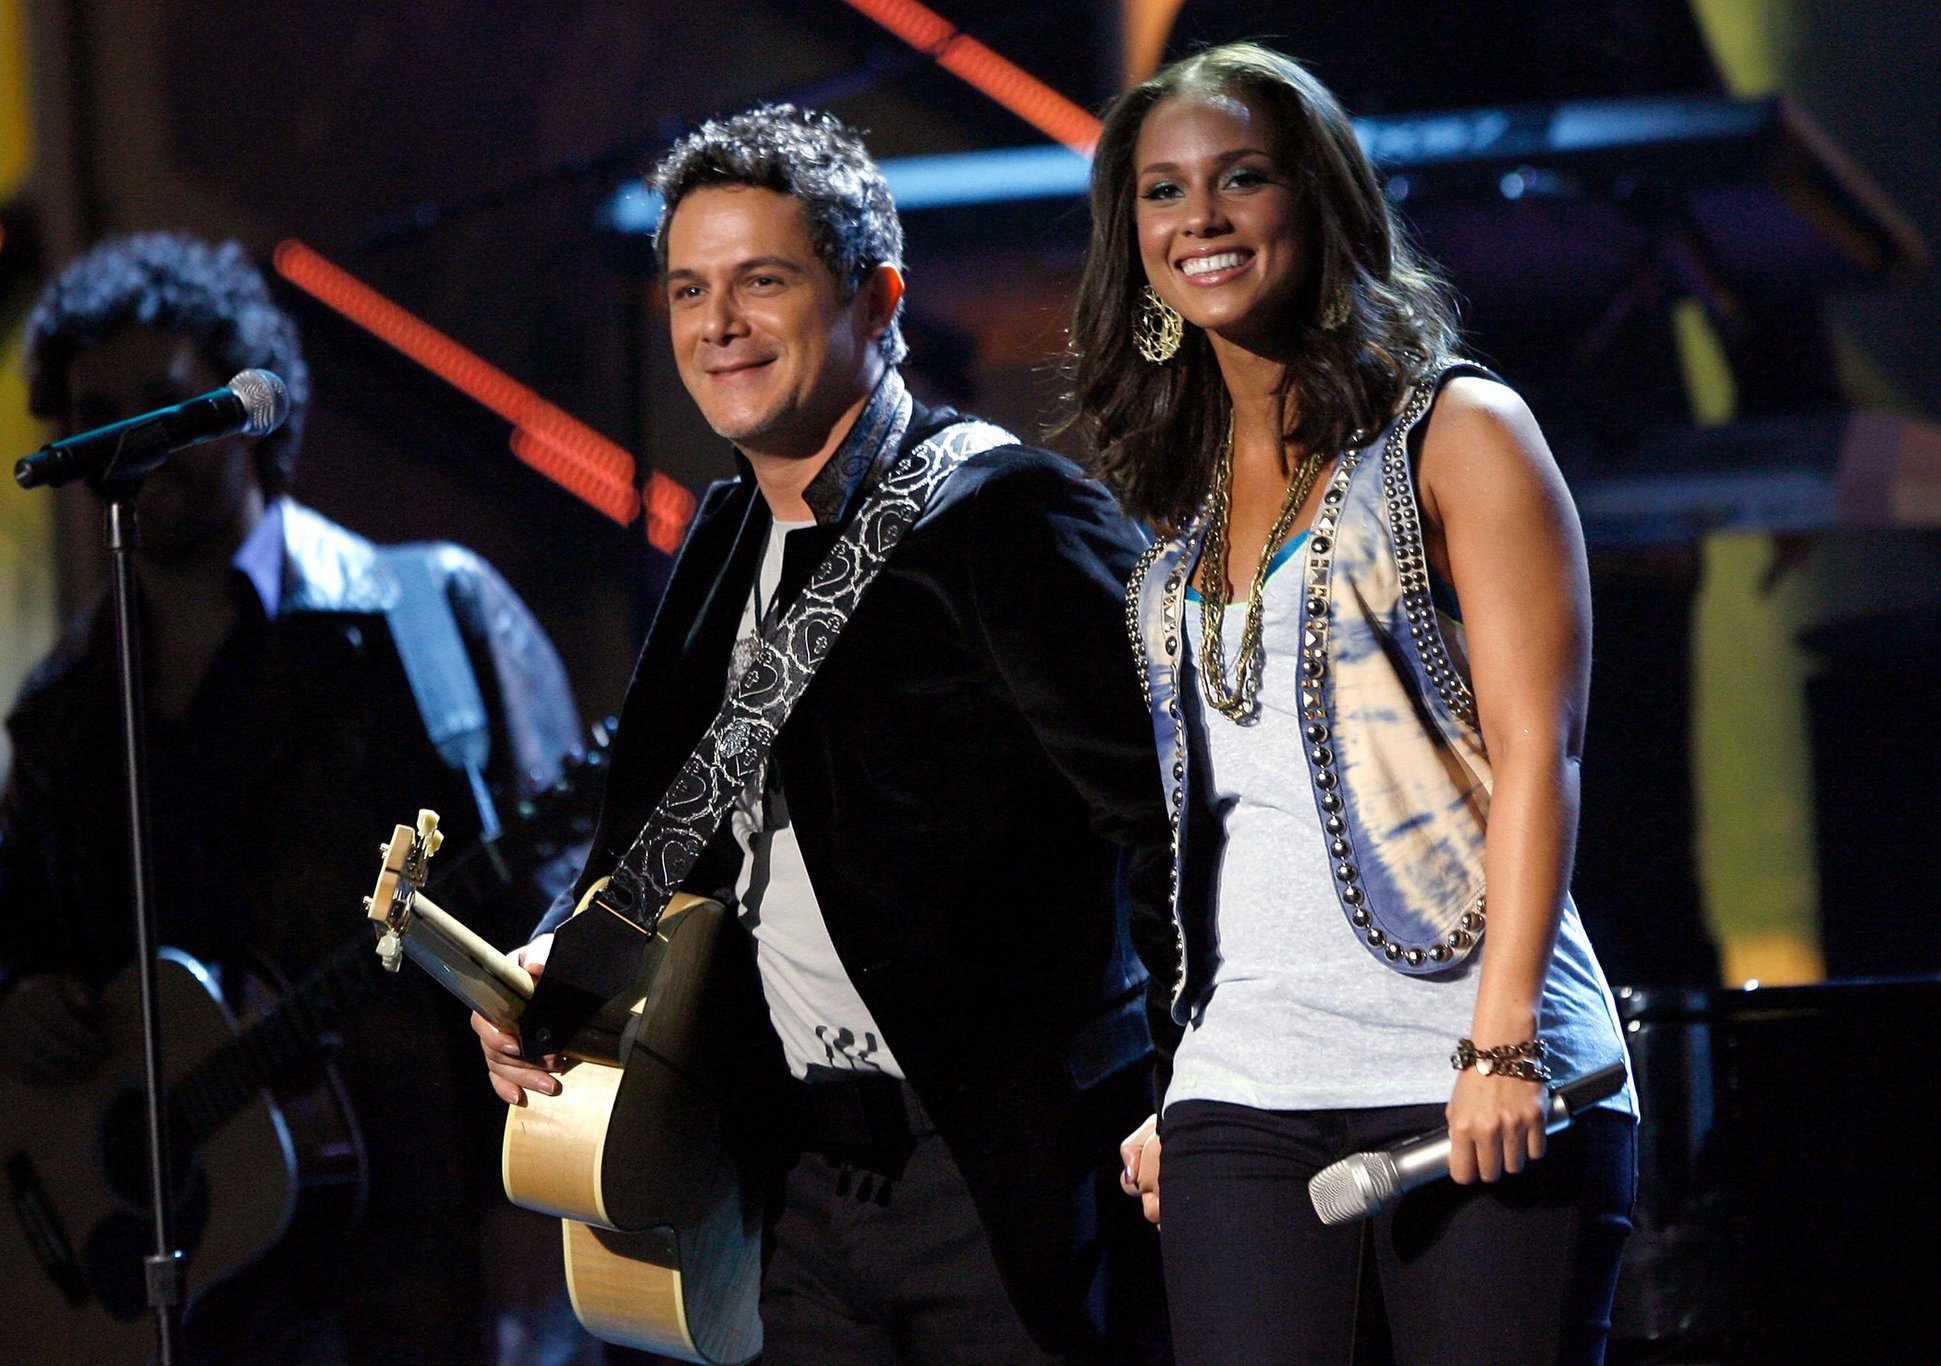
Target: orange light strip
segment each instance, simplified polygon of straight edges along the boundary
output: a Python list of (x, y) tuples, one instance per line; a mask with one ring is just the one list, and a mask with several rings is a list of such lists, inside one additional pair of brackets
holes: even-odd
[(656, 471), (650, 473), (646, 489), (635, 492), (635, 460), (626, 450), (294, 238), (277, 245), (271, 260), (281, 276), (514, 425), (510, 449), (526, 464), (625, 527), (644, 509), (649, 539), (668, 554), (677, 549), (696, 502), (688, 489)]
[(845, 0), (851, 6), (1056, 141), (1087, 157), (1091, 156), (1102, 128), (1097, 117), (916, 0)]
[(555, 444), (551, 436), (531, 428), (515, 425), (509, 440), (510, 449), (524, 463), (623, 526), (630, 525), (636, 512), (636, 497), (630, 482), (617, 481), (577, 453)]

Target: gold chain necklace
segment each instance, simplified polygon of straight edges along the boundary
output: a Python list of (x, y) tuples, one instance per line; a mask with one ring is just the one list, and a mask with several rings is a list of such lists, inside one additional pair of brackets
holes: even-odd
[(1230, 421), (1212, 493), (1209, 522), (1201, 559), (1202, 571), (1201, 611), (1203, 646), (1200, 663), (1203, 692), (1208, 702), (1223, 714), (1238, 722), (1253, 712), (1259, 684), (1264, 587), (1272, 559), (1319, 478), (1325, 460), (1318, 451), (1303, 458), (1290, 482), (1280, 512), (1266, 539), (1255, 570), (1251, 594), (1234, 667), (1233, 685), (1228, 687), (1222, 639), (1223, 618), (1230, 587), (1226, 571), (1229, 547), (1230, 498), (1234, 439)]

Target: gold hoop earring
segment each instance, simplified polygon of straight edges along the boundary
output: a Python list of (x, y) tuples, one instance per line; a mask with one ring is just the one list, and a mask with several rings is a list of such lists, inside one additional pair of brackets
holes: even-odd
[(1184, 324), (1182, 315), (1159, 297), (1149, 284), (1143, 290), (1140, 305), (1133, 322), (1133, 338), (1138, 352), (1147, 362), (1158, 365), (1168, 362), (1176, 355), (1183, 340)]
[(1351, 301), (1349, 291), (1343, 287), (1334, 292), (1322, 310), (1317, 321), (1320, 328), (1327, 332), (1337, 331), (1347, 323), (1351, 312)]

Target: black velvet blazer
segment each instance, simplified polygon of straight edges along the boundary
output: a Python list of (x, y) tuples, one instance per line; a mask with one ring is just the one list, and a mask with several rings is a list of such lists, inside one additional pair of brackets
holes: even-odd
[[(1083, 1306), (1101, 1266), (1102, 1238), (1134, 1205), (1116, 1192), (1117, 1140), (1149, 1113), (1151, 1043), (1143, 1007), (1146, 981), (1131, 935), (1157, 936), (1160, 962), (1171, 949), (1166, 893), (1170, 833), (1127, 636), (1122, 587), (1143, 542), (1104, 490), (1057, 454), (1011, 445), (974, 457), (952, 477), (889, 558), (779, 737), (772, 756), (835, 949), (963, 1171), (1014, 1303), (1047, 1346), (1073, 1347), (1093, 1335)], [(770, 513), (748, 471), (708, 490), (672, 575), (621, 715), (603, 821), (575, 897), (623, 854), (723, 701), (732, 644), (771, 525)], [(856, 490), (839, 518), (788, 538), (781, 595), (796, 595), (860, 498)], [(716, 895), (733, 884), (741, 855), (724, 829), (696, 868), (688, 889)], [(779, 1070), (781, 1052), (750, 974), (750, 1046)], [(958, 416), (919, 407), (904, 441), (906, 450)]]

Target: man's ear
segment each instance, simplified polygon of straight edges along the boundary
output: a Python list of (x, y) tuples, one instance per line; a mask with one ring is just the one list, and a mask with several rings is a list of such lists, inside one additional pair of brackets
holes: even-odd
[(857, 293), (862, 303), (862, 318), (869, 338), (880, 341), (887, 330), (905, 291), (905, 279), (899, 267), (885, 263), (875, 266), (864, 279)]

